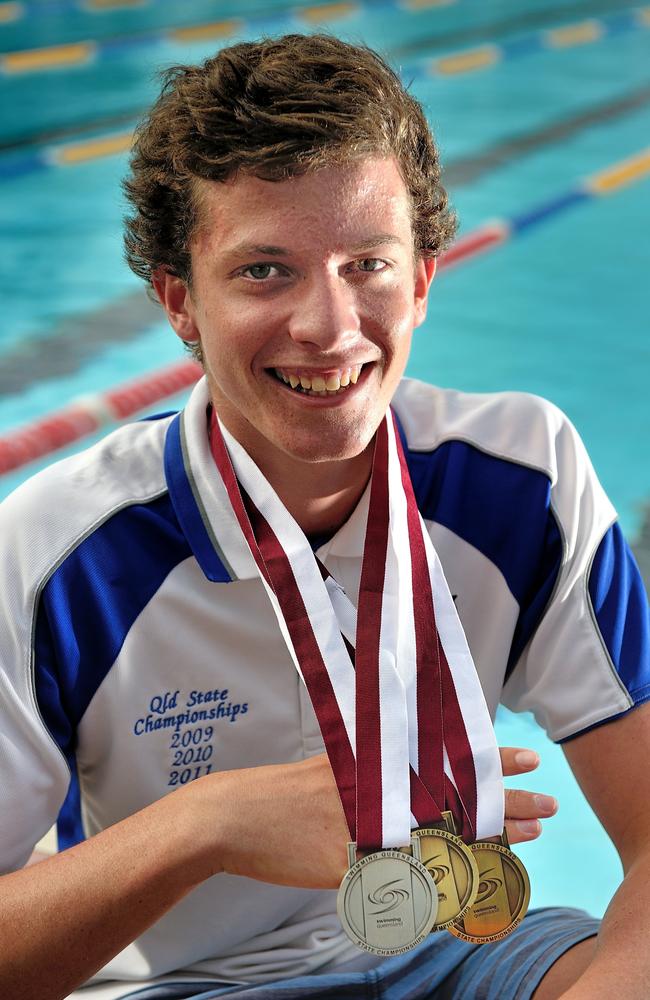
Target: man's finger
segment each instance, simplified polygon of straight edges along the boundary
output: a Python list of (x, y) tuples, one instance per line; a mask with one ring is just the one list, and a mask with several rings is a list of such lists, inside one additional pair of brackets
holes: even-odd
[(555, 814), (558, 808), (558, 802), (554, 797), (519, 789), (505, 789), (505, 826), (508, 838), (511, 844), (534, 840), (541, 834), (542, 830), (540, 819), (549, 817)]
[(541, 823), (537, 820), (506, 820), (505, 827), (509, 843), (514, 844), (533, 840), (540, 836), (542, 829)]
[(533, 750), (522, 748), (502, 747), (500, 750), (502, 768), (504, 776), (511, 776), (516, 775), (534, 770), (539, 765), (539, 755)]
[(536, 793), (520, 789), (505, 789), (505, 815), (507, 819), (520, 820), (528, 820), (546, 818), (556, 814), (558, 807), (558, 801), (553, 797), (548, 795)]

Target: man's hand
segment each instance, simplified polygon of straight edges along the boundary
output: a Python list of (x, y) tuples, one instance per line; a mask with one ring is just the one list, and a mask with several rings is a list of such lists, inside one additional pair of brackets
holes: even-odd
[[(347, 868), (346, 844), (350, 838), (328, 757), (324, 754), (293, 764), (264, 766), (219, 774), (221, 802), (232, 802), (232, 809), (220, 813), (218, 823), (221, 833), (218, 854), (223, 870), (231, 874), (245, 876), (263, 881), (306, 888), (337, 888)], [(511, 844), (534, 839), (541, 834), (540, 820), (557, 812), (557, 802), (551, 797), (509, 788), (506, 792), (506, 829)], [(533, 751), (515, 748), (504, 748), (500, 751), (504, 776), (526, 773), (537, 768), (540, 759)], [(199, 780), (205, 782), (206, 810), (210, 810), (209, 777)], [(224, 794), (223, 782), (232, 786), (230, 793)]]
[[(83, 982), (202, 881), (221, 871), (279, 884), (312, 888), (337, 888), (347, 868), (346, 844), (350, 837), (329, 762), (325, 754), (297, 763), (265, 766), (213, 774), (201, 777), (92, 838), (37, 865), (1, 877), (2, 919), (0, 923), (0, 995), (22, 1000), (62, 998)], [(554, 811), (542, 809), (531, 792), (507, 792), (508, 835), (513, 842), (538, 836), (538, 818)], [(505, 776), (523, 773), (537, 766), (537, 755), (508, 748), (501, 751)], [(520, 822), (534, 823), (529, 833)]]
[[(511, 844), (532, 840), (538, 837), (542, 831), (540, 820), (554, 815), (558, 808), (557, 800), (551, 796), (518, 789), (505, 789), (505, 801), (506, 833)], [(536, 769), (539, 763), (539, 756), (533, 750), (506, 747), (500, 749), (503, 773), (507, 777), (530, 772)]]
[(218, 778), (220, 813), (209, 821), (220, 833), (216, 851), (222, 871), (271, 883), (306, 888), (338, 888), (347, 868), (347, 846), (350, 836), (329, 760), (324, 753), (297, 763), (261, 766), (206, 776), (193, 783), (195, 793), (202, 784), (205, 790), (204, 805), (208, 817), (212, 808), (211, 779)]

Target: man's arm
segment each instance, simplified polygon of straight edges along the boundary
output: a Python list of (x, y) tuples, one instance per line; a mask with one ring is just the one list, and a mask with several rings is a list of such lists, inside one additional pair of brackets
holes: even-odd
[[(330, 765), (325, 754), (298, 763), (251, 768), (209, 775), (194, 781), (94, 837), (50, 859), (0, 878), (0, 996), (20, 1000), (60, 1000), (88, 979), (202, 881), (222, 871), (282, 885), (329, 889), (338, 887), (346, 869), (348, 831)], [(506, 791), (507, 828), (511, 843), (533, 839), (540, 833), (539, 819), (556, 811), (552, 799), (547, 804), (525, 791)], [(504, 775), (517, 775), (538, 766), (535, 753), (506, 747), (501, 752)]]
[(324, 756), (294, 764), (247, 769), (206, 776), (169, 795), (91, 839), (45, 861), (0, 878), (0, 996), (20, 1000), (59, 1000), (78, 987), (202, 881), (222, 870), (282, 884), (313, 888), (332, 887), (340, 882), (346, 866), (347, 829), (329, 764)]
[(627, 1000), (647, 1000), (650, 986), (650, 820), (650, 702), (611, 723), (603, 725), (565, 744), (565, 754), (584, 792), (620, 854), (625, 876), (605, 915), (592, 962), (573, 987), (563, 994), (563, 1000), (610, 1000), (613, 993)]

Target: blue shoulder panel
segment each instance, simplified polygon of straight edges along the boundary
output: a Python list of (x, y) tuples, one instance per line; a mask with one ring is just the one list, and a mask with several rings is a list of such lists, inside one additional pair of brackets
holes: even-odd
[(618, 524), (613, 524), (604, 536), (594, 557), (589, 579), (589, 594), (596, 620), (605, 644), (621, 679), (636, 704), (650, 699), (650, 616), (645, 588), (637, 565)]
[(222, 560), (209, 533), (197, 500), (183, 452), (181, 429), (181, 416), (179, 415), (171, 423), (166, 434), (164, 463), (166, 479), (176, 514), (194, 554), (206, 577), (213, 582), (231, 582), (231, 577)]
[[(553, 592), (560, 571), (563, 541), (550, 504), (551, 483), (544, 473), (483, 452), (465, 442), (449, 440), (430, 453), (406, 452), (420, 513), (427, 519), (442, 524), (484, 554), (502, 573), (520, 609), (506, 670), (507, 679), (536, 629)], [(600, 634), (621, 679), (636, 704), (650, 698), (650, 633), (648, 603), (640, 573), (617, 523), (605, 533), (594, 558), (589, 579), (589, 593)]]
[(464, 441), (446, 441), (434, 451), (425, 453), (407, 451), (406, 455), (419, 508), (424, 518), (443, 525), (485, 555), (501, 572), (520, 609), (507, 669), (509, 675), (538, 624), (551, 596), (560, 569), (562, 554), (562, 539), (550, 505), (551, 483), (543, 472), (486, 453)]
[(44, 587), (38, 609), (35, 634), (35, 688), (39, 707), (45, 723), (71, 766), (72, 783), (59, 820), (60, 848), (83, 839), (79, 814), (75, 758), (76, 728), (95, 693), (112, 666), (132, 625), (174, 567), (193, 554), (181, 530), (168, 494), (150, 502), (131, 506), (114, 515), (76, 547), (53, 574)]

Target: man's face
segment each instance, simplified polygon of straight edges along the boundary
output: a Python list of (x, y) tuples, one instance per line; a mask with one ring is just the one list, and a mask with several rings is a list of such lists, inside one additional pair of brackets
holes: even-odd
[(191, 291), (178, 290), (179, 311), (168, 310), (173, 324), (183, 340), (200, 338), (211, 397), (223, 422), (262, 468), (287, 457), (310, 463), (351, 458), (366, 450), (387, 408), (407, 362), (413, 328), (424, 319), (432, 262), (414, 261), (409, 198), (394, 159), (370, 158), (274, 183), (245, 175), (226, 183), (201, 182), (200, 225), (191, 248), (193, 281)]

